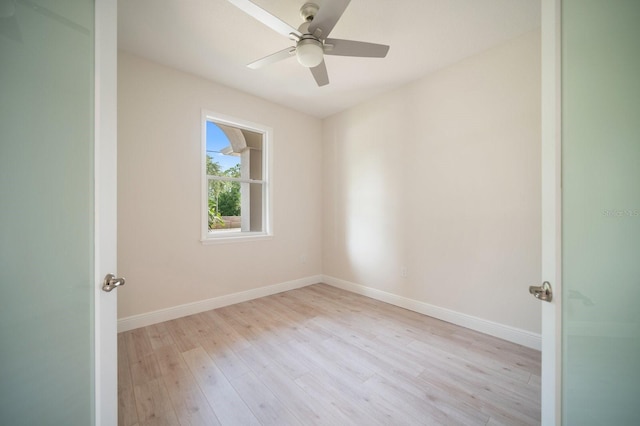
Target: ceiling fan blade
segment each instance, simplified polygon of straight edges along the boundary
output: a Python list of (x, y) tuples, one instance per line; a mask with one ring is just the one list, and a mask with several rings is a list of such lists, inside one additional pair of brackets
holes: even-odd
[(251, 63), (246, 66), (253, 69), (261, 68), (265, 66), (288, 58), (295, 54), (295, 47), (289, 47), (282, 50), (262, 58)]
[(319, 64), (319, 65), (310, 69), (313, 76), (318, 86), (321, 87), (329, 84), (329, 80), (326, 66), (324, 60)]
[(328, 36), (342, 15), (349, 4), (351, 0), (332, 0), (330, 1), (326, 1), (318, 11), (316, 16), (314, 17), (309, 26), (309, 32), (315, 35), (315, 31), (319, 28), (321, 30), (320, 37), (324, 38)]
[(357, 41), (338, 39), (325, 39), (325, 55), (363, 57), (382, 58), (386, 56), (390, 47), (386, 45), (377, 44)]
[(252, 2), (248, 0), (227, 0), (231, 3), (246, 13), (270, 28), (286, 37), (290, 37), (290, 34), (294, 34), (300, 38), (301, 33), (296, 29)]

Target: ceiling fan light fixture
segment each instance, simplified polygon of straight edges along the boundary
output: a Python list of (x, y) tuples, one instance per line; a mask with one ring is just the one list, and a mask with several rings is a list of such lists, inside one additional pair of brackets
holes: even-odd
[(308, 38), (298, 41), (296, 48), (296, 56), (299, 63), (303, 66), (309, 68), (313, 68), (319, 65), (323, 60), (323, 47), (321, 42), (313, 38)]

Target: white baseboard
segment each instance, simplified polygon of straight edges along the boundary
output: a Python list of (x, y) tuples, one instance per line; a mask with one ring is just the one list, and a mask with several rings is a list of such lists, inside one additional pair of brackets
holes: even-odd
[(118, 320), (118, 332), (122, 332), (190, 315), (250, 300), (275, 294), (290, 290), (295, 289), (322, 282), (322, 275), (316, 275), (263, 287), (208, 299), (180, 305), (168, 308), (131, 316), (123, 318)]
[(378, 300), (416, 312), (477, 331), (537, 350), (541, 350), (541, 335), (536, 333), (501, 324), (426, 303), (343, 280), (329, 276), (323, 275), (322, 282), (335, 287)]
[(286, 282), (181, 305), (123, 318), (118, 320), (118, 333), (210, 310), (315, 284), (322, 282), (341, 289), (365, 296), (474, 330), (537, 350), (541, 350), (541, 335), (479, 318), (426, 303), (325, 275), (316, 275)]

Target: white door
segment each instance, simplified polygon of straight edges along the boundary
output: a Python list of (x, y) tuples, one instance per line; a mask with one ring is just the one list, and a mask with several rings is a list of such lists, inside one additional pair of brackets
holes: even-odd
[(115, 272), (116, 202), (115, 148), (116, 38), (115, 0), (70, 0), (66, 2), (37, 0), (0, 0), (0, 425), (117, 425), (116, 292), (106, 293), (98, 288), (106, 272)]
[(543, 303), (542, 420), (542, 425), (640, 425), (640, 287), (640, 71), (640, 2), (632, 0), (543, 0), (543, 279), (552, 283), (555, 299), (550, 303)]

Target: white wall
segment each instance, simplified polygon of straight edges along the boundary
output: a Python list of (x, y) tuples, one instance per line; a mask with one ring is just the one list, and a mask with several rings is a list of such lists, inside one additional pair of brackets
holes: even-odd
[[(528, 286), (540, 282), (541, 233), (540, 198), (540, 32), (534, 31), (508, 43), (465, 60), (397, 90), (324, 120), (324, 208), (323, 271), (325, 275), (537, 334), (540, 327), (540, 305), (528, 292)], [(401, 276), (402, 268), (406, 268), (406, 277)]]
[[(539, 303), (528, 294), (527, 287), (540, 281), (540, 32), (536, 31), (430, 75), (414, 83), (322, 121), (220, 85), (121, 52), (119, 56), (119, 152), (118, 156), (119, 274), (128, 278), (127, 286), (119, 292), (119, 319), (320, 274), (337, 279), (536, 334), (540, 326)], [(204, 246), (200, 242), (200, 112), (202, 108), (274, 127), (274, 239), (265, 241)]]
[[(120, 51), (118, 74), (118, 181), (118, 273), (127, 278), (126, 286), (119, 290), (118, 311), (121, 318), (321, 274), (322, 173), (321, 164), (321, 124), (320, 120), (194, 76), (162, 66)], [(201, 200), (201, 112), (202, 108), (266, 125), (274, 129), (273, 156), (273, 220), (275, 235), (271, 240), (203, 246), (200, 242)], [(300, 262), (300, 255), (306, 255), (306, 263)]]

